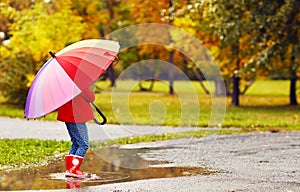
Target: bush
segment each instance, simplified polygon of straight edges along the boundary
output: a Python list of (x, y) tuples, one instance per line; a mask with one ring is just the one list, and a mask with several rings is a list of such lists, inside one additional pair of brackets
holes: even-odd
[(6, 58), (0, 59), (0, 72), (1, 70), (0, 79), (0, 91), (2, 95), (6, 98), (8, 103), (16, 105), (23, 107), (25, 103), (28, 90), (28, 83), (27, 74), (32, 73), (34, 64), (32, 57), (28, 54), (24, 53), (18, 53), (20, 54), (10, 56)]

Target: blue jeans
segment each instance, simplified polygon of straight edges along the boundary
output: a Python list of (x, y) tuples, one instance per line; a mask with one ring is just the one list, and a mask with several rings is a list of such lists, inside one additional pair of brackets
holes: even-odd
[(84, 156), (89, 147), (89, 143), (88, 132), (87, 127), (85, 123), (65, 123), (67, 127), (68, 132), (71, 138), (72, 145), (70, 149), (69, 154), (76, 155), (81, 157), (85, 157)]

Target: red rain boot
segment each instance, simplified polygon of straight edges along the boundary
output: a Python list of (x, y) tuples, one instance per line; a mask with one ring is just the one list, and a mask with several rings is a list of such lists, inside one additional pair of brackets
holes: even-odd
[(72, 166), (72, 162), (71, 164), (72, 159), (72, 155), (66, 155), (65, 158), (65, 164), (66, 170), (65, 174), (66, 176), (70, 173), (70, 169)]
[(66, 174), (67, 177), (84, 178), (89, 178), (90, 176), (90, 174), (85, 173), (80, 170), (80, 167), (82, 163), (83, 159), (82, 157), (73, 155), (71, 157), (71, 166), (69, 170)]

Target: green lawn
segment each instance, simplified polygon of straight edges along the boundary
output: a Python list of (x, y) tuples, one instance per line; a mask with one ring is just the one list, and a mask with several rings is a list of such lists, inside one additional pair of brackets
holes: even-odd
[[(249, 88), (249, 89), (246, 94), (247, 95), (268, 96), (287, 96), (286, 99), (288, 99), (289, 91), (289, 81), (285, 80), (261, 80), (256, 82)], [(299, 87), (300, 89), (300, 86), (298, 86)]]
[[(168, 84), (164, 82), (157, 82), (154, 87), (153, 92), (138, 92), (137, 87), (135, 82), (118, 82), (118, 87), (112, 91), (103, 90), (97, 97), (97, 104), (109, 118), (109, 123), (140, 124), (153, 125), (157, 124), (161, 125), (176, 126), (209, 126), (212, 111), (211, 106), (212, 99), (210, 95), (205, 95), (198, 82), (192, 82), (193, 88), (188, 90), (185, 82), (175, 82), (175, 89), (179, 93), (171, 97), (168, 93)], [(300, 120), (299, 122), (300, 113), (299, 106), (288, 106), (289, 100), (288, 94), (289, 92), (289, 81), (274, 81), (266, 80), (264, 81), (258, 81), (248, 90), (247, 94), (240, 97), (241, 107), (234, 107), (230, 105), (231, 98), (225, 98), (226, 105), (226, 111), (223, 124), (223, 127), (240, 127), (253, 129), (262, 128), (267, 128), (300, 129)], [(108, 87), (107, 82), (101, 82), (99, 87)], [(224, 98), (212, 98), (215, 101), (223, 100)]]
[[(168, 95), (168, 84), (165, 82), (156, 82), (152, 92), (139, 92), (136, 81), (117, 81), (117, 87), (113, 89), (109, 87), (109, 82), (98, 82), (98, 86), (102, 90), (97, 95), (95, 102), (107, 117), (110, 124), (156, 125), (179, 126), (206, 126), (211, 125), (216, 126), (222, 119), (215, 123), (211, 123), (211, 118), (224, 113), (224, 120), (222, 124), (223, 127), (239, 127), (252, 129), (273, 127), (287, 129), (300, 129), (300, 113), (299, 106), (289, 106), (288, 94), (289, 86), (289, 81), (274, 81), (266, 80), (264, 81), (258, 81), (248, 90), (247, 94), (240, 97), (241, 107), (234, 107), (230, 105), (231, 98), (225, 98), (221, 97), (217, 98), (204, 94), (198, 82), (190, 82), (176, 81), (174, 85), (176, 93), (175, 95)], [(17, 108), (13, 106), (2, 103), (0, 110), (0, 116), (23, 117), (23, 107)], [(216, 111), (212, 114), (212, 102), (220, 103), (224, 102), (226, 105), (226, 111), (222, 112), (222, 105), (216, 104)], [(56, 120), (56, 113), (54, 112), (41, 119), (52, 120)], [(211, 87), (214, 86), (210, 83)]]
[(35, 139), (1, 139), (0, 144), (1, 148), (0, 149), (1, 156), (0, 161), (0, 170), (5, 169), (13, 169), (23, 167), (32, 166), (36, 165), (37, 166), (48, 164), (49, 160), (54, 160), (55, 158), (59, 158), (68, 151), (71, 145), (70, 142), (62, 141), (37, 140)]

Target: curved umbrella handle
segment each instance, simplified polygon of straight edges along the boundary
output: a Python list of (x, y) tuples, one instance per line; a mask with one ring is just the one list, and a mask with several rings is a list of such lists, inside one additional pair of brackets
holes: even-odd
[(95, 118), (94, 117), (94, 122), (98, 124), (98, 125), (102, 125), (106, 124), (107, 120), (106, 116), (102, 113), (100, 109), (93, 103), (91, 103), (94, 107), (95, 109), (102, 118), (103, 120), (104, 121), (100, 122)]
[(119, 59), (116, 55), (115, 58), (115, 63), (113, 64), (114, 68), (117, 64), (118, 66), (119, 60)]

